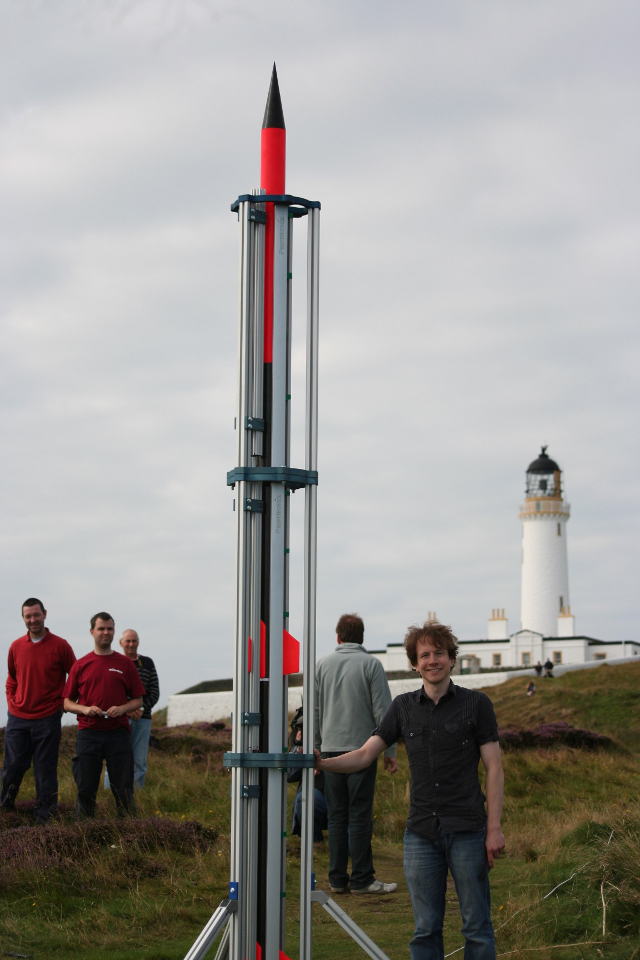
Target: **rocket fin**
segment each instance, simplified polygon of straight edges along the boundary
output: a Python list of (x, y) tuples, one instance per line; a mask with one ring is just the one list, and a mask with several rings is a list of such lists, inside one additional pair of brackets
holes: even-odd
[[(294, 674), (299, 672), (300, 653), (300, 642), (284, 629), (283, 631), (283, 675), (287, 675)], [(261, 621), (260, 664), (260, 678), (264, 679), (266, 675), (266, 628), (264, 622)], [(252, 649), (253, 645), (250, 637), (249, 639), (248, 650), (248, 672), (251, 672), (252, 660)]]
[(283, 675), (287, 675), (294, 674), (299, 672), (300, 655), (300, 642), (284, 629), (283, 634)]

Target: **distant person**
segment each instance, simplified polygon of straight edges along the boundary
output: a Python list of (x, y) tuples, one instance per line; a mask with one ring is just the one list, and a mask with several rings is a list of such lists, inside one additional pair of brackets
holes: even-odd
[(553, 678), (553, 669), (554, 665), (550, 659), (547, 660), (544, 665), (545, 673), (545, 677), (549, 678)]
[(70, 672), (64, 692), (64, 709), (79, 716), (75, 756), (72, 762), (73, 775), (77, 786), (76, 819), (92, 818), (95, 814), (96, 797), (102, 771), (102, 765), (105, 760), (118, 815), (136, 815), (133, 791), (134, 763), (128, 714), (142, 708), (145, 690), (137, 670), (129, 658), (111, 650), (115, 628), (112, 616), (104, 611), (92, 617), (90, 631), (94, 641), (94, 651), (76, 661)]
[[(327, 828), (327, 811), (324, 793), (324, 774), (314, 770), (314, 843), (321, 843), (324, 839), (323, 830)], [(292, 814), (291, 834), (300, 836), (302, 831), (302, 768), (291, 768), (287, 774), (287, 782), (300, 784), (294, 799)], [(302, 753), (303, 717), (303, 708), (299, 707), (291, 723), (290, 753)]]
[(51, 633), (45, 626), (47, 613), (41, 601), (33, 597), (26, 600), (22, 606), (22, 616), (28, 632), (12, 643), (9, 650), (6, 688), (8, 719), (5, 733), (0, 804), (3, 810), (13, 810), (23, 777), (33, 761), (36, 794), (33, 815), (42, 824), (51, 816), (57, 815), (58, 795), (57, 767), (61, 734), (62, 698), (66, 678), (76, 659), (73, 650), (67, 641)]
[[(457, 657), (457, 640), (448, 626), (429, 620), (423, 625), (409, 628), (404, 643), (409, 661), (423, 679), (421, 689), (397, 696), (372, 736), (356, 751), (324, 760), (316, 750), (316, 768), (326, 772), (352, 773), (368, 768), (380, 753), (402, 737), (406, 747), (411, 775), (409, 812), (404, 839), (404, 869), (415, 918), (415, 932), (410, 944), (411, 960), (440, 960), (444, 957), (443, 932), (448, 871), (452, 874), (462, 914), (462, 932), (466, 942), (463, 955), (469, 960), (495, 960), (494, 934), (490, 914), (489, 871), (506, 844), (500, 827), (504, 779), (500, 755), (497, 721), (490, 699), (483, 693), (452, 684), (450, 677)], [(478, 776), (478, 766), (480, 759), (486, 771), (487, 811)]]
[(534, 669), (537, 676), (540, 677), (542, 676), (543, 667), (540, 661), (538, 661)]
[[(319, 661), (316, 671), (316, 697), (315, 742), (325, 758), (335, 757), (361, 746), (384, 716), (391, 702), (389, 686), (382, 663), (363, 648), (364, 625), (362, 619), (354, 613), (341, 616), (336, 628), (337, 646), (334, 652)], [(325, 775), (324, 790), (328, 816), (329, 866), (329, 880), (332, 893), (344, 893), (349, 885), (353, 894), (388, 894), (397, 890), (397, 884), (376, 880), (372, 853), (373, 805), (378, 761), (373, 757), (365, 768), (346, 772), (330, 772)], [(396, 772), (395, 746), (391, 744), (385, 750), (384, 766), (392, 773)], [(352, 866), (351, 878), (348, 872), (349, 853)]]
[(526, 692), (528, 697), (531, 697), (535, 692), (536, 688), (535, 684), (532, 679), (532, 681), (530, 681), (527, 687), (527, 691)]
[[(157, 672), (152, 658), (138, 654), (139, 636), (135, 630), (129, 629), (123, 632), (119, 642), (126, 656), (134, 662), (146, 692), (143, 698), (143, 707), (130, 713), (131, 739), (134, 758), (134, 789), (142, 789), (144, 786), (151, 729), (152, 709), (158, 701), (160, 693)], [(110, 787), (108, 772), (106, 771), (104, 781), (105, 790)]]

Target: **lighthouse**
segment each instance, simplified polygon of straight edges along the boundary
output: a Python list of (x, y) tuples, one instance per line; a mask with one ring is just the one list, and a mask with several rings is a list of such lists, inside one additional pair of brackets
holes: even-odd
[(547, 447), (543, 445), (539, 456), (527, 467), (525, 501), (520, 507), (519, 516), (522, 522), (522, 577), (521, 600), (521, 629), (533, 631), (547, 637), (574, 635), (574, 621), (570, 608), (566, 535), (566, 524), (570, 515), (570, 506), (563, 498), (561, 469), (556, 462), (547, 455)]

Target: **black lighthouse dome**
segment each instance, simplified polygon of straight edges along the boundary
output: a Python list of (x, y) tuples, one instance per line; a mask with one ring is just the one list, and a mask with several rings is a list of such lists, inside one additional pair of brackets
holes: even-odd
[(542, 445), (540, 455), (528, 465), (526, 476), (526, 498), (561, 498), (562, 494), (561, 487), (561, 470), (557, 463), (547, 455), (547, 447)]

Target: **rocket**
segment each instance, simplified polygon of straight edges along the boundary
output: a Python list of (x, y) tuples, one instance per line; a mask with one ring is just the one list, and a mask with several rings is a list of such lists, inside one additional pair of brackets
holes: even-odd
[[(261, 133), (261, 162), (260, 187), (269, 195), (285, 195), (286, 147), (286, 130), (275, 62), (274, 62)], [(269, 202), (266, 206), (267, 220), (265, 242), (264, 358), (265, 364), (271, 364), (273, 357), (273, 271), (274, 249), (274, 204)]]
[[(283, 656), (281, 606), (277, 598), (285, 587), (286, 574), (275, 554), (282, 555), (281, 539), (273, 528), (273, 516), (280, 511), (272, 495), (276, 487), (265, 487), (264, 521), (262, 526), (260, 675), (269, 682), (260, 684), (260, 751), (282, 750), (279, 714), (285, 706), (281, 703)], [(282, 337), (274, 334), (274, 326), (281, 327), (282, 313), (287, 307), (280, 284), (276, 282), (275, 246), (276, 210), (273, 201), (264, 204), (266, 216), (264, 239), (263, 365), (263, 413), (264, 421), (263, 462), (265, 466), (279, 466), (286, 462), (286, 445), (284, 445), (283, 372)], [(277, 795), (277, 785), (268, 770), (261, 770), (259, 777), (260, 794), (258, 818), (257, 887), (268, 894), (258, 898), (256, 906), (257, 960), (264, 946), (266, 955), (272, 957), (284, 923), (284, 915), (276, 919), (281, 910), (275, 899), (281, 893), (275, 888), (280, 878), (273, 864), (285, 854), (269, 827), (275, 809), (283, 803), (283, 797)], [(268, 197), (285, 195), (286, 133), (276, 67), (274, 62), (261, 132), (260, 188)], [(279, 958), (286, 956), (280, 951)]]

